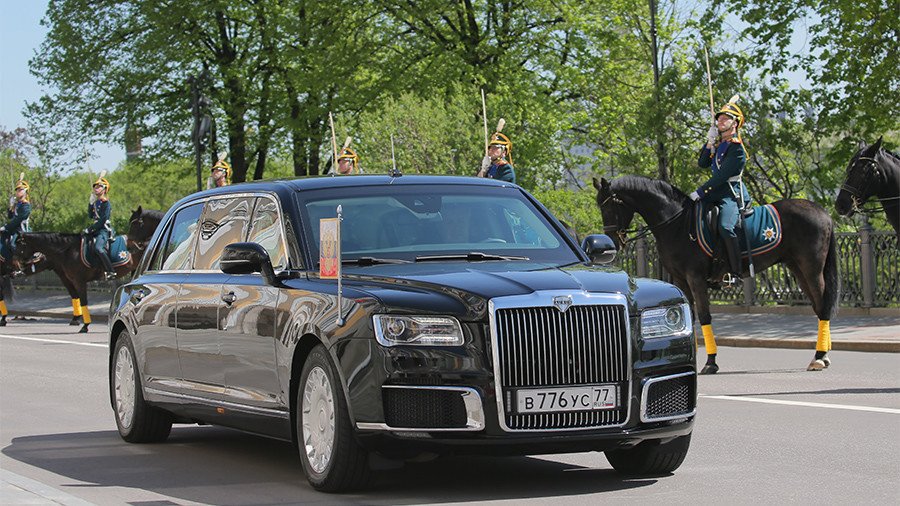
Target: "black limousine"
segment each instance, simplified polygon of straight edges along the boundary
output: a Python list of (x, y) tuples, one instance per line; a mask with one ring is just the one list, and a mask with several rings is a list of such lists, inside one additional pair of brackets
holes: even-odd
[[(364, 486), (373, 466), (450, 453), (535, 454), (602, 451), (615, 469), (625, 474), (668, 474), (680, 466), (688, 452), (696, 406), (696, 352), (689, 306), (682, 291), (662, 281), (635, 278), (604, 265), (616, 257), (613, 242), (604, 235), (588, 236), (581, 246), (541, 203), (517, 185), (486, 179), (395, 174), (314, 178), (241, 184), (195, 193), (176, 203), (165, 215), (131, 281), (117, 289), (111, 307), (109, 357), (110, 396), (120, 436), (133, 444), (165, 441), (174, 423), (216, 424), (294, 442), (311, 486), (329, 492)], [(340, 205), (340, 278), (320, 277), (320, 220), (336, 217)]]

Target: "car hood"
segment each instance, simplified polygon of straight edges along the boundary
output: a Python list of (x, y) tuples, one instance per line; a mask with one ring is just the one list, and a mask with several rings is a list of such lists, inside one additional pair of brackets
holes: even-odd
[(685, 301), (681, 291), (669, 284), (657, 280), (632, 278), (620, 270), (580, 264), (560, 267), (543, 264), (516, 262), (445, 262), (447, 263), (386, 265), (345, 270), (345, 286), (376, 298), (389, 310), (452, 314), (471, 319), (481, 319), (486, 315), (487, 301), (495, 297), (529, 294), (538, 291), (560, 291), (599, 293), (615, 293), (624, 295), (629, 302), (629, 312), (633, 314), (643, 308), (657, 305), (681, 303)]

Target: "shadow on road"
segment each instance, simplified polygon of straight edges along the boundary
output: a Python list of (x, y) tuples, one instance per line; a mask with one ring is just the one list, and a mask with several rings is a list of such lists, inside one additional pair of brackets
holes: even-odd
[(426, 463), (409, 464), (401, 469), (376, 473), (370, 486), (365, 491), (340, 496), (321, 494), (308, 486), (293, 446), (289, 443), (267, 439), (216, 427), (175, 427), (167, 443), (140, 446), (123, 442), (115, 431), (51, 434), (15, 438), (2, 452), (8, 457), (82, 483), (63, 486), (63, 490), (85, 487), (119, 487), (149, 491), (175, 498), (211, 504), (293, 504), (305, 502), (331, 503), (402, 504), (471, 501), (567, 496), (637, 488), (652, 485), (658, 478), (636, 480), (625, 478), (613, 471), (601, 453), (590, 454), (597, 467), (584, 467), (530, 457), (447, 457)]

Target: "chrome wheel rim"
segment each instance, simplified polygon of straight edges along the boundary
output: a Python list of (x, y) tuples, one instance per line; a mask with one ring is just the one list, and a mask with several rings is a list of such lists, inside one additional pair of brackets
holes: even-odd
[(312, 470), (317, 473), (321, 473), (326, 470), (330, 462), (334, 443), (335, 431), (334, 394), (328, 377), (323, 369), (317, 366), (311, 370), (303, 387), (302, 420), (302, 433), (305, 452), (307, 460)]
[(117, 416), (122, 427), (126, 429), (130, 428), (133, 422), (135, 398), (135, 370), (133, 361), (130, 352), (126, 346), (121, 346), (117, 352), (115, 374), (115, 395)]

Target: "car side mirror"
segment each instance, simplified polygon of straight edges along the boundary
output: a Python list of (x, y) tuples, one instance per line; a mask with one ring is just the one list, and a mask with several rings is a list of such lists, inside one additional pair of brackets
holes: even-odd
[(607, 264), (612, 262), (616, 259), (617, 249), (615, 243), (610, 237), (604, 234), (596, 234), (585, 237), (582, 243), (582, 249), (588, 256), (593, 264)]
[(233, 243), (225, 246), (220, 262), (220, 269), (227, 274), (249, 274), (257, 272), (261, 273), (269, 285), (276, 285), (277, 281), (274, 272), (268, 253), (260, 244), (252, 242), (242, 242), (240, 243)]

